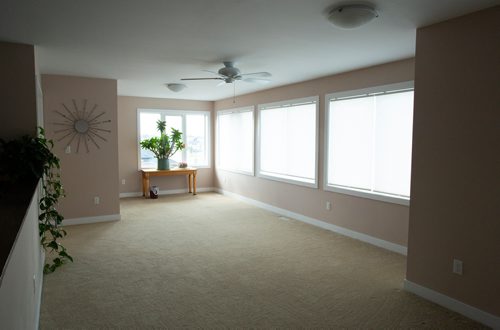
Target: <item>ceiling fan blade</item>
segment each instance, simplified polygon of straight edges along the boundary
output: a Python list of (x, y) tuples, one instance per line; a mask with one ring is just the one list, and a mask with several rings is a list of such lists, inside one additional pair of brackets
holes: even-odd
[(217, 72), (208, 70), (202, 70), (200, 71), (211, 73), (221, 77), (223, 77), (222, 75)]
[(249, 78), (244, 78), (243, 81), (253, 83), (263, 84), (267, 84), (271, 82), (272, 81), (268, 79), (256, 78), (251, 77)]
[(219, 77), (215, 77), (213, 78), (183, 78), (179, 80), (224, 80), (224, 79)]
[(272, 75), (271, 73), (267, 72), (254, 72), (256, 73), (251, 73), (241, 74), (238, 76), (246, 77), (250, 76), (259, 77), (263, 77), (263, 78), (267, 77), (271, 77)]

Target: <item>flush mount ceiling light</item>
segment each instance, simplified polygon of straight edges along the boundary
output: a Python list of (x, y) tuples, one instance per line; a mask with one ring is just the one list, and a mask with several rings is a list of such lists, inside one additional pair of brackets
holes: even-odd
[(183, 84), (173, 83), (168, 83), (170, 84), (166, 84), (167, 88), (172, 91), (175, 92), (179, 92), (185, 89), (187, 86)]
[(354, 29), (366, 24), (375, 18), (379, 16), (377, 11), (373, 7), (366, 5), (356, 4), (351, 5), (344, 5), (334, 8), (329, 14), (328, 19), (331, 23), (337, 27), (344, 29)]

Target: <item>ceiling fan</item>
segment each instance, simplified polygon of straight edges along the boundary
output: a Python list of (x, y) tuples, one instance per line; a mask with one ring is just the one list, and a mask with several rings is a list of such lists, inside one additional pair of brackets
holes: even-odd
[(238, 81), (242, 81), (254, 83), (258, 83), (265, 84), (270, 82), (268, 78), (272, 76), (269, 72), (262, 72), (246, 73), (242, 74), (240, 70), (234, 66), (236, 63), (229, 61), (223, 61), (224, 67), (220, 69), (216, 72), (207, 70), (202, 70), (210, 73), (217, 75), (217, 77), (205, 78), (184, 78), (180, 80), (222, 80), (217, 86), (225, 84), (229, 84)]

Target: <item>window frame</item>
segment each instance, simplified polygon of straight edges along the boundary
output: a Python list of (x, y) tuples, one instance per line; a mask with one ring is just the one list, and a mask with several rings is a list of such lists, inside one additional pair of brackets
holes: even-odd
[(383, 85), (360, 89), (345, 91), (330, 93), (325, 95), (324, 149), (323, 172), (323, 190), (338, 193), (375, 200), (396, 204), (408, 206), (410, 205), (411, 196), (409, 197), (395, 195), (378, 192), (369, 191), (358, 189), (328, 184), (328, 174), (330, 161), (329, 156), (329, 144), (330, 136), (329, 125), (331, 108), (330, 110), (330, 100), (337, 98), (353, 98), (364, 95), (384, 94), (388, 94), (414, 90), (414, 81), (405, 81), (405, 82)]
[[(138, 170), (141, 171), (142, 169), (141, 157), (140, 136), (140, 113), (155, 113), (160, 114), (161, 118), (166, 115), (182, 116), (182, 128), (183, 142), (186, 143), (186, 115), (190, 115), (194, 114), (206, 116), (206, 137), (207, 159), (207, 165), (195, 165), (187, 164), (199, 169), (202, 168), (211, 168), (211, 150), (212, 146), (211, 139), (211, 111), (201, 110), (178, 110), (166, 109), (144, 108), (137, 108), (136, 120), (137, 124), (136, 130), (137, 136), (137, 148)], [(182, 152), (182, 158), (185, 163), (186, 160), (186, 153), (185, 149), (179, 152)]]
[[(256, 135), (255, 152), (255, 168), (256, 176), (260, 178), (297, 185), (317, 189), (319, 188), (318, 166), (319, 164), (319, 96), (310, 96), (308, 97), (286, 100), (275, 102), (262, 104), (258, 104), (257, 109)], [(275, 176), (262, 173), (260, 163), (261, 165), (261, 144), (262, 140), (261, 135), (261, 112), (271, 108), (286, 107), (286, 106), (303, 104), (306, 103), (311, 103), (315, 104), (315, 112), (316, 116), (315, 127), (316, 131), (315, 138), (315, 155), (314, 159), (315, 163), (314, 170), (314, 182), (312, 183), (296, 180), (287, 175), (279, 176)]]
[[(256, 115), (255, 106), (254, 105), (250, 106), (242, 107), (231, 109), (218, 110), (216, 113), (215, 123), (216, 127), (215, 142), (215, 165), (216, 169), (229, 172), (251, 176), (255, 176), (255, 163), (256, 155), (255, 151), (256, 145), (256, 121), (255, 117)], [(241, 170), (232, 169), (228, 169), (220, 166), (219, 159), (219, 154), (220, 150), (219, 145), (219, 136), (220, 132), (219, 121), (219, 115), (222, 115), (234, 113), (243, 113), (246, 112), (251, 112), (253, 121), (252, 134), (253, 132), (252, 141), (252, 169), (250, 172)]]

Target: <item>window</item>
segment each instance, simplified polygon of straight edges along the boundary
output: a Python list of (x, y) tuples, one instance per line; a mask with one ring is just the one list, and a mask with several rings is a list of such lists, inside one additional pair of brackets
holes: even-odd
[[(146, 109), (138, 109), (138, 130), (139, 142), (154, 136), (159, 136), (156, 122), (159, 120), (165, 120), (167, 125), (167, 133), (171, 133), (171, 128), (177, 129), (183, 133), (183, 137), (186, 148), (181, 151), (177, 151), (171, 158), (171, 167), (176, 166), (178, 162), (182, 161), (187, 162), (189, 166), (202, 167), (210, 167), (210, 112), (202, 111), (184, 111), (168, 110)], [(139, 155), (139, 168), (157, 168), (157, 160), (152, 152), (142, 149), (138, 143)]]
[(411, 83), (404, 83), (365, 90), (361, 90), (327, 95), (326, 102), (328, 108), (326, 128), (327, 132), (326, 177), (325, 189), (365, 197), (404, 204), (408, 204), (410, 193), (411, 158), (413, 113), (413, 89)]
[(317, 151), (318, 97), (309, 98), (263, 105), (259, 105), (259, 113), (258, 174), (261, 177), (312, 187), (317, 187)]
[(253, 175), (254, 171), (254, 107), (222, 111), (217, 112), (217, 167), (222, 169), (244, 173)]

